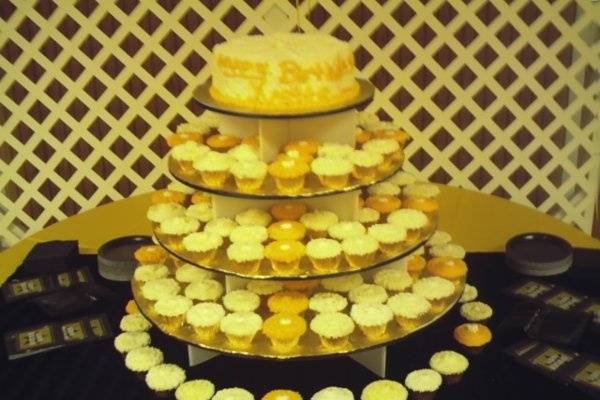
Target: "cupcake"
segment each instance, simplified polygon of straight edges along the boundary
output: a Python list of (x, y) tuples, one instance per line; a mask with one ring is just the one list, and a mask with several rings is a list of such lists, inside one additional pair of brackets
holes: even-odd
[(284, 151), (288, 151), (295, 150), (312, 156), (316, 154), (319, 148), (319, 142), (315, 140), (302, 139), (304, 140), (296, 140), (289, 143), (284, 147)]
[(475, 323), (466, 323), (458, 326), (454, 329), (453, 335), (455, 339), (463, 348), (466, 352), (472, 355), (478, 355), (483, 349), (492, 339), (492, 334), (489, 328), (483, 324)]
[(377, 114), (367, 111), (360, 111), (356, 114), (358, 114), (358, 125), (363, 128), (365, 129), (369, 129), (370, 127), (378, 125), (380, 122), (380, 120)]
[(403, 192), (403, 203), (404, 207), (420, 210), (425, 213), (431, 214), (437, 212), (439, 204), (436, 198), (439, 194), (440, 190), (436, 185), (428, 183), (413, 183), (415, 184), (410, 184), (404, 187)]
[(322, 185), (327, 188), (332, 189), (339, 189), (348, 185), (350, 175), (353, 171), (353, 166), (351, 162), (347, 160), (339, 158), (319, 157), (312, 161), (311, 166), (311, 171), (316, 175), (317, 175)]
[(228, 151), (228, 155), (230, 155), (234, 160), (243, 162), (252, 161), (259, 161), (259, 156), (258, 152), (254, 146), (247, 144), (242, 143)]
[(374, 196), (396, 196), (400, 195), (400, 186), (388, 181), (384, 181), (371, 186), (370, 186), (367, 191), (369, 195)]
[(409, 256), (405, 258), (406, 268), (407, 271), (413, 278), (415, 280), (419, 278), (426, 265), (426, 259), (420, 255), (414, 253)]
[(432, 306), (432, 312), (437, 314), (442, 311), (447, 305), (449, 300), (455, 291), (455, 287), (453, 283), (445, 278), (435, 277), (429, 277), (418, 279), (413, 285), (413, 292), (422, 296), (430, 302)]
[(309, 164), (291, 159), (285, 159), (281, 160), (275, 161), (268, 166), (268, 173), (274, 178), (277, 189), (282, 193), (291, 194), (296, 194), (302, 191), (304, 187), (306, 175), (310, 172), (310, 168)]
[(460, 312), (461, 316), (469, 321), (474, 322), (480, 322), (484, 323), (491, 318), (493, 314), (493, 310), (488, 304), (478, 301), (473, 301), (462, 304), (460, 308)]
[(188, 285), (185, 290), (185, 296), (192, 300), (199, 301), (214, 301), (218, 299), (222, 296), (224, 290), (223, 285), (219, 282), (215, 280), (211, 279), (206, 279), (199, 281), (193, 282)]
[(128, 369), (139, 374), (144, 374), (153, 367), (163, 363), (164, 357), (161, 350), (150, 346), (146, 346), (133, 349), (128, 352), (125, 358), (125, 364)]
[(160, 224), (164, 220), (176, 217), (181, 217), (185, 215), (185, 208), (181, 204), (177, 203), (157, 203), (159, 204), (154, 204), (149, 207), (146, 214), (148, 221), (149, 219), (152, 223), (155, 230)]
[(408, 396), (408, 391), (401, 383), (390, 380), (379, 380), (369, 383), (363, 390), (361, 394), (361, 400), (406, 400)]
[(123, 332), (115, 337), (114, 342), (114, 346), (119, 353), (123, 354), (128, 353), (134, 349), (144, 347), (150, 345), (150, 335), (146, 332)]
[(178, 181), (173, 181), (167, 185), (166, 189), (170, 191), (179, 192), (185, 195), (191, 195), (196, 191), (194, 190), (197, 190), (192, 187), (186, 185)]
[(328, 143), (323, 143), (319, 148), (317, 153), (319, 157), (326, 158), (343, 159), (347, 159), (353, 153), (354, 149), (349, 145), (345, 144), (335, 143), (330, 142)]
[(247, 290), (260, 296), (268, 296), (283, 290), (283, 286), (280, 281), (264, 280), (251, 280), (247, 283), (246, 288)]
[(452, 239), (451, 235), (448, 233), (444, 231), (438, 230), (436, 230), (431, 236), (427, 242), (426, 241), (426, 245), (430, 247), (448, 244)]
[(389, 179), (388, 177), (388, 181), (397, 185), (401, 187), (412, 184), (416, 182), (416, 177), (412, 174), (405, 171), (400, 171), (392, 175)]
[(296, 150), (289, 150), (277, 155), (276, 159), (277, 161), (282, 160), (289, 159), (293, 160), (297, 162), (302, 162), (310, 165), (310, 164), (314, 158), (309, 154)]
[(225, 310), (220, 304), (212, 302), (204, 302), (193, 305), (187, 312), (186, 317), (186, 322), (193, 327), (195, 333), (202, 341), (212, 341), (219, 331), (220, 322), (225, 315)]
[(478, 291), (476, 287), (469, 284), (465, 284), (462, 295), (459, 299), (459, 303), (465, 303), (470, 302), (476, 300), (476, 299), (478, 295)]
[(176, 400), (210, 400), (215, 392), (215, 388), (213, 383), (207, 380), (200, 379), (183, 382), (175, 391), (175, 396)]
[(216, 218), (210, 221), (205, 225), (204, 230), (205, 233), (209, 233), (216, 234), (222, 237), (222, 238), (226, 238), (230, 235), (233, 230), (237, 225), (237, 223), (231, 219), (222, 217), (220, 218)]
[(363, 144), (363, 150), (369, 151), (381, 154), (384, 159), (383, 163), (378, 167), (382, 170), (389, 170), (393, 164), (399, 162), (403, 157), (402, 150), (399, 145), (395, 140), (391, 139), (374, 139), (370, 140)]
[(402, 227), (407, 230), (406, 243), (410, 245), (418, 242), (421, 238), (424, 230), (429, 224), (429, 220), (426, 214), (420, 211), (411, 209), (401, 209), (393, 212), (388, 216), (387, 221), (392, 224)]
[(154, 193), (151, 197), (151, 202), (153, 205), (165, 203), (172, 203), (183, 204), (186, 200), (186, 195), (180, 192), (173, 191), (167, 190), (159, 190)]
[(216, 255), (217, 250), (223, 243), (222, 237), (214, 233), (200, 232), (194, 232), (184, 237), (182, 241), (182, 245), (185, 251), (190, 253), (190, 258), (196, 263), (204, 265), (211, 265)]
[(393, 319), (393, 314), (390, 308), (386, 305), (376, 302), (378, 303), (362, 303), (354, 304), (351, 309), (350, 316), (359, 327), (365, 336), (370, 340), (377, 340), (386, 335), (388, 323)]
[(429, 363), (430, 367), (442, 375), (443, 379), (446, 384), (454, 384), (459, 382), (462, 378), (462, 376), (469, 366), (469, 360), (461, 354), (450, 350), (436, 352), (430, 359)]
[(457, 288), (461, 280), (464, 279), (467, 273), (467, 264), (462, 260), (457, 258), (445, 257), (437, 257), (429, 260), (426, 266), (428, 272), (432, 275), (441, 277), (449, 280), (453, 282)]
[(224, 306), (228, 311), (235, 312), (255, 311), (260, 305), (260, 297), (256, 294), (246, 290), (239, 289), (231, 291), (225, 294), (222, 300)]
[(308, 236), (313, 239), (326, 237), (329, 227), (339, 222), (338, 214), (325, 210), (315, 210), (315, 211), (301, 215), (300, 221), (307, 229)]
[(200, 226), (200, 222), (195, 219), (184, 216), (182, 217), (175, 217), (164, 220), (159, 226), (158, 231), (163, 237), (166, 245), (174, 249), (181, 249), (182, 247), (181, 242), (184, 236), (197, 231)]
[(143, 297), (149, 300), (156, 301), (160, 299), (165, 297), (169, 297), (175, 295), (179, 292), (180, 288), (179, 284), (173, 279), (169, 278), (161, 278), (145, 282), (142, 288), (142, 293)]
[(300, 338), (306, 331), (307, 327), (306, 321), (301, 317), (295, 314), (280, 313), (276, 313), (265, 320), (262, 329), (263, 333), (271, 340), (272, 345), (276, 351), (283, 352), (288, 352), (294, 348), (297, 345)]
[(175, 278), (178, 282), (185, 283), (190, 283), (206, 279), (211, 279), (214, 277), (214, 273), (198, 267), (189, 263), (185, 263), (177, 268), (175, 272)]
[(383, 287), (373, 284), (362, 284), (355, 287), (349, 291), (348, 295), (349, 299), (352, 303), (363, 304), (371, 304), (376, 303), (381, 304), (386, 302), (388, 298), (387, 292)]
[(311, 400), (354, 400), (354, 396), (352, 392), (347, 388), (335, 387), (329, 387), (322, 389), (315, 393), (311, 398)]
[(369, 227), (379, 222), (381, 214), (377, 210), (367, 207), (360, 207), (358, 215), (358, 221), (366, 227)]
[(409, 134), (402, 129), (390, 122), (382, 122), (377, 126), (373, 132), (373, 138), (382, 139), (392, 139), (396, 141), (403, 148), (412, 139)]
[(281, 291), (274, 294), (269, 297), (267, 303), (269, 310), (273, 313), (296, 314), (302, 314), (308, 309), (309, 301), (307, 295), (298, 291)]
[[(201, 130), (189, 130), (179, 132), (169, 135), (166, 139), (168, 146), (172, 148), (174, 147), (191, 141), (191, 142), (202, 143), (203, 138), (203, 134)], [(183, 123), (185, 124), (180, 124), (180, 126), (187, 125), (187, 123)]]
[(140, 313), (132, 313), (124, 316), (121, 320), (119, 325), (121, 330), (125, 332), (146, 332), (151, 328), (152, 324)]
[(393, 313), (398, 324), (404, 331), (409, 332), (413, 331), (424, 322), (431, 309), (431, 305), (429, 301), (422, 296), (412, 293), (399, 293), (390, 297), (387, 303)]
[(264, 254), (271, 262), (271, 266), (276, 273), (284, 274), (288, 274), (298, 270), (300, 265), (300, 261), (305, 252), (305, 247), (300, 241), (284, 240), (279, 240), (270, 243), (266, 246)]
[(171, 158), (176, 161), (182, 173), (186, 175), (193, 175), (195, 171), (192, 165), (195, 160), (202, 158), (205, 154), (209, 152), (209, 148), (205, 146), (192, 141), (188, 141), (184, 143), (174, 146), (171, 151)]
[(337, 223), (330, 226), (327, 231), (328, 235), (332, 238), (337, 240), (342, 241), (348, 238), (356, 237), (364, 235), (366, 231), (365, 227), (361, 223), (357, 221), (342, 221)]
[(255, 208), (251, 208), (239, 213), (235, 217), (235, 221), (241, 226), (260, 226), (267, 227), (271, 221), (272, 217), (269, 213), (263, 210)]
[(257, 332), (261, 329), (263, 322), (261, 317), (257, 314), (253, 312), (236, 312), (234, 313), (228, 314), (220, 321), (220, 329), (227, 337), (231, 346), (238, 348), (246, 348), (251, 344)]
[(263, 396), (261, 400), (302, 400), (300, 393), (291, 390), (281, 389), (277, 389), (269, 392)]
[(216, 392), (212, 400), (255, 400), (254, 396), (248, 391), (244, 389), (240, 388), (225, 388), (227, 389), (222, 389)]
[(208, 222), (213, 219), (214, 215), (213, 214), (213, 209), (211, 203), (200, 203), (196, 204), (192, 204), (186, 209), (185, 214), (188, 218), (192, 218), (197, 220), (204, 224)]
[(354, 330), (355, 325), (351, 317), (345, 314), (337, 312), (332, 312), (328, 313), (319, 313), (310, 321), (310, 329), (320, 337), (322, 345), (329, 350), (338, 350), (345, 347), (349, 344), (349, 336)]
[(219, 188), (223, 186), (230, 174), (229, 170), (233, 162), (232, 156), (213, 151), (210, 151), (201, 158), (194, 161), (193, 168), (199, 172), (204, 183), (208, 186)]
[(359, 126), (355, 131), (354, 137), (355, 143), (355, 147), (359, 149), (362, 148), (362, 145), (373, 138), (373, 136), (371, 132), (365, 130), (360, 128)]
[(145, 379), (147, 386), (152, 390), (160, 397), (171, 397), (176, 388), (185, 381), (186, 377), (185, 370), (174, 364), (159, 364), (149, 369)]
[(227, 256), (232, 263), (232, 267), (239, 272), (249, 274), (254, 274), (258, 272), (262, 259), (263, 261), (265, 249), (263, 245), (259, 243), (245, 242), (237, 242), (231, 244), (227, 249)]
[[(177, 135), (183, 136), (187, 135), (190, 137), (196, 139), (193, 141), (199, 142), (202, 140), (202, 136), (207, 134), (211, 131), (211, 127), (206, 122), (198, 120), (199, 121), (181, 123), (177, 126), (176, 131)], [(197, 135), (199, 136), (196, 140)]]
[(430, 369), (421, 369), (410, 372), (405, 379), (405, 385), (412, 393), (411, 399), (420, 400), (432, 400), (442, 383), (442, 376), (437, 371)]
[(432, 246), (429, 250), (429, 254), (433, 257), (450, 257), (460, 259), (464, 259), (466, 254), (465, 249), (461, 246), (456, 244), (448, 243), (447, 244), (439, 245)]
[(386, 216), (391, 213), (400, 208), (401, 202), (399, 198), (395, 196), (369, 196), (365, 201), (366, 206), (370, 208), (374, 209), (384, 216)]
[(274, 223), (269, 226), (268, 231), (269, 237), (274, 240), (301, 240), (305, 237), (306, 229), (304, 225), (298, 222), (291, 220), (281, 220)]
[(216, 152), (227, 152), (237, 146), (241, 143), (241, 139), (235, 136), (223, 134), (216, 134), (208, 137), (206, 141), (207, 145)]
[(410, 274), (402, 268), (389, 267), (377, 271), (374, 276), (374, 283), (389, 291), (396, 292), (403, 292), (411, 287), (413, 280)]
[(349, 155), (348, 160), (353, 164), (353, 176), (358, 179), (364, 181), (370, 181), (375, 179), (378, 173), (378, 168), (383, 162), (383, 156), (379, 153), (362, 150), (355, 150)]
[(238, 161), (233, 164), (230, 169), (231, 174), (233, 175), (238, 189), (243, 192), (254, 192), (260, 189), (264, 182), (267, 172), (267, 164), (258, 160), (253, 161)]
[(154, 310), (156, 313), (161, 326), (170, 331), (180, 328), (185, 323), (185, 316), (187, 312), (192, 305), (192, 300), (186, 297), (178, 295), (171, 296), (160, 298), (154, 305)]
[(301, 202), (296, 201), (294, 202), (287, 202), (277, 203), (270, 207), (270, 211), (271, 215), (277, 220), (289, 220), (298, 221), (307, 211), (307, 205)]
[(340, 295), (340, 294), (332, 292), (322, 292), (314, 294), (310, 299), (309, 302), (309, 309), (318, 313), (339, 312), (345, 309), (348, 304), (346, 297)]
[(232, 243), (261, 243), (265, 242), (268, 238), (268, 233), (267, 229), (263, 226), (253, 225), (247, 225), (243, 226), (237, 226), (230, 232), (229, 238)]
[(324, 279), (321, 281), (321, 285), (327, 290), (342, 293), (346, 293), (355, 288), (363, 284), (364, 281), (361, 274), (357, 273), (336, 277)]
[(351, 268), (360, 268), (372, 265), (375, 262), (379, 245), (376, 239), (368, 235), (361, 235), (345, 239), (342, 243), (342, 248), (346, 259)]
[(406, 229), (400, 226), (388, 223), (386, 224), (375, 224), (368, 228), (368, 235), (376, 239), (379, 244), (379, 249), (386, 257), (392, 257), (401, 253), (404, 248), (404, 242), (406, 238)]
[(140, 265), (135, 269), (133, 277), (135, 281), (141, 282), (145, 282), (157, 279), (166, 278), (169, 274), (169, 270), (167, 266), (163, 264), (149, 264), (147, 265)]
[(191, 197), (190, 202), (193, 204), (206, 204), (212, 207), (212, 196), (209, 194), (205, 192), (198, 191), (194, 193), (193, 193)]
[(314, 268), (318, 272), (329, 272), (336, 271), (338, 268), (341, 260), (342, 246), (338, 241), (332, 239), (322, 238), (314, 239), (309, 241), (306, 246), (306, 253)]

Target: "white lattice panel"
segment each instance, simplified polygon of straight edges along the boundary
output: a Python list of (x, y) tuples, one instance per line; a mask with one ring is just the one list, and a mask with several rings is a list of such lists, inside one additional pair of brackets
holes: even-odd
[(238, 34), (294, 29), (298, 20), (303, 30), (318, 29), (349, 41), (354, 50), (361, 76), (371, 79), (380, 90), (369, 108), (402, 124), (416, 138), (409, 147), (407, 168), (428, 179), (497, 194), (550, 213), (590, 231), (597, 188), (600, 141), (592, 137), (600, 131), (597, 116), (599, 33), (597, 20), (600, 5), (587, 0), (529, 1), (444, 1), (306, 0), (297, 12), (295, 0), (245, 1), (162, 0), (158, 1), (119, 0), (115, 1), (1, 0), (0, 7), (0, 232), (10, 243), (51, 223), (100, 204), (165, 185), (161, 161), (167, 149), (162, 139), (181, 121), (191, 119), (201, 111), (191, 100), (192, 88), (209, 77), (206, 61), (214, 44)]

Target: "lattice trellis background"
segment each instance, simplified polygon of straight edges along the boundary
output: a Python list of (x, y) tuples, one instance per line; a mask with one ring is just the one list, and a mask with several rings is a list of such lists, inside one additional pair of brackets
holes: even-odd
[(370, 78), (380, 91), (369, 108), (400, 123), (416, 138), (408, 149), (408, 169), (427, 179), (491, 193), (542, 209), (590, 232), (597, 193), (600, 150), (598, 112), (599, 4), (588, 0), (526, 1), (467, 1), (303, 0), (298, 13), (293, 0), (208, 0), (110, 1), (88, 0), (1, 0), (0, 11), (0, 233), (10, 243), (53, 222), (104, 203), (163, 186), (167, 180), (160, 166), (167, 149), (162, 139), (181, 121), (192, 119), (202, 111), (191, 99), (192, 88), (210, 76), (206, 65), (212, 46), (236, 34), (292, 30), (298, 21), (304, 30), (319, 29), (351, 42), (362, 77)]

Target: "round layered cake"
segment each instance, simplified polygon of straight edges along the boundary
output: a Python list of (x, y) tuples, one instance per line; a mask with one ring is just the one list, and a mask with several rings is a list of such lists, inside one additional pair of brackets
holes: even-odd
[(260, 35), (244, 36), (215, 46), (211, 64), (212, 84), (210, 91), (213, 98), (223, 103), (258, 110), (281, 111), (305, 111), (334, 106), (350, 101), (359, 94), (359, 85), (355, 77), (355, 66), (353, 54), (348, 44), (330, 36), (316, 33), (278, 33), (270, 35)]

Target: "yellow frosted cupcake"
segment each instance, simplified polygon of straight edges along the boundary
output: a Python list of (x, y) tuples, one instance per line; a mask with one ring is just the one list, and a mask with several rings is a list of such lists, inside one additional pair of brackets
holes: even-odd
[(368, 228), (368, 235), (374, 238), (378, 241), (380, 251), (388, 257), (391, 257), (400, 254), (404, 248), (404, 241), (406, 238), (406, 230), (400, 226), (387, 223), (388, 224), (375, 224)]
[(332, 238), (337, 240), (342, 241), (346, 239), (363, 235), (366, 233), (366, 229), (360, 222), (356, 221), (342, 221), (330, 226), (327, 231), (328, 235)]
[(396, 292), (401, 292), (409, 289), (412, 284), (413, 280), (410, 274), (402, 268), (392, 267), (387, 267), (376, 272), (374, 276), (374, 282), (389, 291)]
[(310, 172), (310, 166), (306, 163), (292, 159), (286, 158), (286, 159), (275, 161), (268, 166), (268, 172), (274, 179), (277, 187), (280, 192), (290, 194), (295, 194), (301, 192), (304, 187), (306, 175)]
[(287, 274), (299, 270), (300, 261), (305, 253), (305, 247), (300, 241), (284, 240), (279, 240), (269, 243), (266, 247), (264, 253), (266, 258), (268, 258), (271, 262), (271, 266), (276, 273)]
[(369, 151), (381, 154), (383, 156), (384, 160), (380, 167), (381, 170), (389, 170), (393, 164), (403, 159), (402, 151), (399, 144), (393, 139), (374, 139), (367, 142), (363, 144), (363, 150)]
[(261, 161), (256, 160), (254, 161), (238, 161), (233, 164), (230, 169), (231, 174), (233, 175), (238, 189), (243, 192), (254, 192), (260, 189), (264, 182), (267, 172), (267, 164)]
[(256, 294), (247, 290), (239, 289), (237, 290), (233, 290), (226, 293), (222, 300), (224, 306), (228, 311), (234, 312), (255, 311), (260, 305), (260, 297)]
[(415, 184), (410, 184), (404, 187), (402, 194), (403, 194), (403, 203), (405, 207), (419, 210), (428, 213), (432, 213), (437, 212), (439, 205), (438, 201), (436, 199), (440, 192), (439, 186), (429, 183), (413, 183)]
[(314, 239), (309, 241), (306, 246), (306, 253), (313, 266), (316, 271), (322, 271), (327, 272), (336, 271), (338, 268), (341, 260), (342, 246), (338, 241), (332, 239), (322, 238)]
[(369, 340), (377, 340), (386, 335), (388, 323), (393, 319), (393, 314), (390, 308), (386, 305), (379, 303), (362, 303), (358, 304), (354, 304), (351, 309), (350, 315), (363, 333)]
[(152, 222), (153, 230), (159, 227), (161, 222), (167, 219), (175, 217), (180, 217), (185, 215), (186, 210), (180, 203), (174, 203), (169, 202), (165, 203), (160, 203), (151, 205), (148, 209), (146, 215), (148, 220)]
[(387, 181), (384, 181), (371, 186), (367, 190), (368, 194), (372, 196), (400, 196), (401, 191), (399, 186), (391, 182)]
[(208, 134), (211, 130), (211, 126), (201, 120), (197, 120), (197, 121), (181, 123), (177, 125), (176, 130), (177, 135), (179, 135), (183, 137), (187, 136), (193, 138), (194, 141), (201, 143), (203, 136)]
[(348, 185), (350, 175), (354, 169), (352, 163), (347, 160), (339, 158), (317, 157), (311, 164), (311, 169), (314, 174), (317, 175), (322, 185), (327, 188), (334, 189), (342, 188)]
[(162, 236), (161, 238), (165, 243), (169, 247), (176, 250), (182, 250), (182, 240), (185, 236), (198, 230), (200, 226), (200, 222), (195, 219), (183, 216), (181, 217), (175, 217), (164, 220), (156, 231)]
[(204, 265), (210, 265), (214, 261), (217, 250), (223, 243), (223, 239), (219, 235), (203, 232), (195, 232), (184, 237), (182, 241), (183, 248), (189, 253), (194, 262)]
[(135, 281), (142, 282), (147, 282), (153, 280), (162, 278), (166, 278), (169, 274), (169, 270), (167, 266), (163, 264), (145, 264), (139, 266), (135, 269), (133, 277)]
[(338, 216), (333, 212), (325, 210), (315, 210), (315, 211), (301, 215), (300, 221), (307, 229), (308, 236), (312, 239), (327, 237), (327, 232), (329, 227), (337, 223), (339, 220)]
[(202, 302), (193, 306), (187, 311), (186, 318), (187, 323), (192, 326), (196, 335), (199, 338), (204, 341), (209, 341), (213, 340), (219, 331), (220, 322), (225, 315), (225, 310), (220, 304), (212, 302)]
[(461, 354), (450, 350), (436, 352), (430, 359), (429, 364), (431, 368), (441, 374), (446, 384), (453, 384), (457, 383), (461, 380), (464, 373), (469, 368), (469, 362), (467, 358)]
[(363, 283), (349, 291), (348, 296), (349, 300), (353, 303), (362, 304), (371, 304), (376, 303), (381, 304), (387, 302), (388, 296), (386, 290), (382, 287), (378, 285), (372, 284), (367, 284)]
[(237, 348), (246, 348), (250, 346), (256, 334), (262, 327), (263, 322), (261, 316), (253, 312), (234, 312), (236, 313), (227, 314), (220, 322), (220, 329), (226, 336), (230, 345)]
[(380, 122), (378, 126), (374, 126), (373, 137), (379, 139), (392, 139), (398, 142), (402, 149), (412, 140), (411, 136), (406, 132), (402, 129), (390, 122)]
[(277, 155), (276, 160), (280, 160), (291, 159), (296, 161), (305, 163), (310, 165), (310, 164), (314, 158), (309, 154), (296, 150), (289, 150), (284, 152)]
[(142, 288), (142, 293), (143, 297), (149, 300), (153, 301), (157, 301), (163, 298), (170, 297), (175, 295), (179, 293), (180, 289), (179, 285), (174, 279), (170, 278), (159, 278), (161, 279), (156, 279), (145, 282)]
[(301, 314), (305, 312), (308, 307), (309, 302), (308, 297), (304, 293), (297, 291), (282, 291), (274, 294), (269, 297), (267, 303), (269, 309), (272, 313), (295, 314)]
[(414, 280), (419, 278), (426, 265), (426, 261), (424, 257), (416, 254), (413, 254), (405, 258), (406, 262), (406, 269), (413, 279)]
[(180, 145), (190, 141), (195, 142), (201, 144), (203, 140), (203, 135), (197, 132), (189, 132), (183, 133), (184, 132), (180, 133), (170, 134), (166, 139), (168, 146), (172, 148), (178, 145)]
[(192, 167), (199, 172), (204, 183), (208, 186), (220, 188), (224, 185), (230, 174), (229, 170), (233, 162), (233, 158), (229, 155), (213, 151), (210, 151), (200, 158), (195, 160)]
[(422, 296), (414, 293), (399, 293), (390, 297), (387, 304), (392, 311), (399, 326), (406, 332), (411, 332), (424, 322), (431, 309), (431, 305), (429, 301)]
[(433, 257), (450, 257), (458, 259), (464, 259), (466, 255), (466, 250), (461, 246), (456, 244), (450, 243), (445, 244), (437, 245), (431, 247), (429, 250), (429, 254)]
[(268, 240), (268, 233), (267, 229), (263, 226), (253, 225), (247, 225), (243, 226), (238, 226), (233, 229), (230, 234), (229, 238), (232, 243), (262, 243)]
[(427, 215), (422, 212), (417, 210), (404, 208), (393, 212), (388, 216), (387, 221), (392, 224), (399, 226), (406, 229), (406, 243), (410, 245), (419, 241), (423, 235), (424, 229), (428, 226), (429, 222)]
[(320, 292), (315, 294), (310, 298), (309, 303), (309, 309), (318, 313), (327, 312), (341, 312), (345, 309), (348, 304), (347, 298), (335, 292)]
[(265, 320), (262, 330), (265, 335), (270, 339), (275, 350), (282, 352), (287, 352), (294, 348), (297, 345), (300, 338), (306, 331), (307, 327), (306, 321), (298, 315), (292, 314), (277, 313)]
[(179, 266), (178, 266), (175, 272), (175, 278), (178, 282), (185, 283), (190, 283), (202, 280), (208, 279), (212, 279), (215, 275), (213, 272), (200, 268), (195, 265), (187, 263), (185, 263)]
[(237, 161), (245, 162), (248, 161), (259, 161), (259, 155), (257, 151), (253, 146), (246, 144), (241, 144), (226, 152)]
[(386, 216), (391, 213), (399, 209), (401, 205), (401, 202), (399, 198), (395, 196), (369, 196), (365, 201), (365, 205), (370, 208), (374, 209), (379, 212), (382, 216)]
[(206, 144), (215, 151), (222, 152), (227, 152), (241, 143), (241, 139), (235, 136), (222, 134), (217, 134), (207, 137)]
[(269, 226), (268, 231), (269, 237), (274, 240), (301, 240), (305, 237), (306, 230), (305, 226), (301, 223), (291, 220), (281, 220), (274, 223)]
[(302, 396), (298, 392), (290, 390), (280, 389), (275, 390), (271, 391), (264, 395), (261, 400), (302, 400)]
[(312, 156), (316, 154), (319, 148), (319, 142), (315, 140), (309, 140), (305, 139), (303, 140), (296, 140), (289, 143), (284, 147), (284, 151), (290, 151), (295, 150)]
[(258, 272), (262, 259), (263, 261), (265, 249), (263, 245), (259, 243), (245, 242), (232, 243), (227, 249), (227, 255), (229, 259), (233, 263), (233, 267), (239, 272), (252, 274)]
[(233, 230), (238, 226), (236, 222), (229, 218), (222, 217), (213, 219), (207, 223), (204, 227), (204, 232), (207, 233), (215, 234), (222, 237), (224, 239), (228, 238)]
[(185, 296), (193, 300), (198, 301), (204, 302), (208, 301), (211, 302), (215, 301), (221, 297), (223, 293), (224, 289), (222, 284), (216, 280), (210, 279), (203, 279), (205, 280), (196, 281), (189, 284), (185, 289)]
[(432, 305), (432, 310), (435, 314), (441, 312), (447, 305), (451, 297), (455, 291), (455, 285), (450, 281), (440, 277), (434, 276), (430, 277), (422, 278), (414, 282), (412, 290), (416, 294), (418, 294), (427, 299)]
[(244, 226), (268, 226), (272, 218), (269, 213), (261, 209), (255, 208), (251, 208), (239, 213), (235, 216), (235, 220), (239, 225)]
[(298, 221), (307, 211), (307, 205), (301, 202), (296, 201), (294, 202), (289, 202), (277, 203), (273, 205), (270, 209), (271, 215), (277, 220), (289, 220)]
[(180, 192), (167, 190), (159, 190), (154, 193), (151, 197), (151, 203), (154, 204), (170, 203), (183, 204), (186, 200), (186, 195)]
[(185, 215), (190, 218), (196, 219), (202, 223), (206, 223), (213, 219), (214, 215), (213, 214), (213, 209), (211, 203), (201, 203), (197, 204), (193, 204), (188, 207), (185, 211)]
[(193, 165), (194, 161), (201, 158), (209, 152), (209, 148), (205, 146), (192, 141), (187, 142), (174, 146), (171, 151), (171, 158), (176, 161), (178, 166), (183, 174), (188, 175), (193, 175), (195, 172)]
[(310, 321), (310, 329), (320, 337), (322, 345), (329, 350), (338, 350), (345, 347), (349, 344), (349, 336), (354, 330), (355, 325), (351, 317), (345, 314), (337, 312), (332, 312), (328, 313), (319, 313)]
[(391, 380), (378, 380), (371, 383), (364, 388), (361, 394), (361, 400), (406, 400), (408, 397), (408, 391), (401, 383)]
[(213, 396), (215, 392), (215, 388), (213, 383), (207, 380), (198, 379), (196, 380), (189, 380), (183, 383), (176, 388), (175, 395), (175, 400), (210, 400)]
[(175, 330), (184, 325), (186, 313), (192, 305), (192, 301), (184, 296), (176, 295), (160, 298), (154, 305), (154, 310), (156, 313), (160, 322), (160, 325), (168, 330)]
[(467, 264), (462, 260), (457, 258), (447, 257), (438, 257), (430, 259), (427, 263), (426, 268), (430, 274), (450, 280), (458, 287), (459, 283), (467, 275)]
[(161, 246), (155, 245), (148, 246), (143, 246), (137, 249), (134, 253), (134, 258), (141, 264), (159, 264), (164, 262), (167, 256), (167, 252)]
[(327, 158), (340, 159), (347, 159), (351, 155), (354, 150), (350, 145), (345, 144), (328, 142), (329, 143), (324, 143), (319, 147), (318, 154), (319, 157)]
[(358, 222), (362, 223), (367, 228), (379, 222), (381, 214), (378, 211), (368, 207), (360, 207), (358, 217)]
[(378, 168), (383, 162), (383, 156), (379, 153), (362, 150), (355, 150), (349, 155), (349, 160), (353, 165), (353, 176), (359, 180), (368, 181), (374, 180), (378, 173)]
[(373, 237), (366, 235), (360, 235), (345, 239), (342, 243), (342, 248), (346, 259), (349, 265), (353, 268), (362, 268), (373, 264), (376, 260), (379, 244)]
[(176, 388), (184, 382), (186, 378), (185, 370), (174, 364), (163, 363), (150, 368), (145, 377), (145, 380), (148, 387), (155, 392), (156, 396), (166, 398), (172, 397)]

